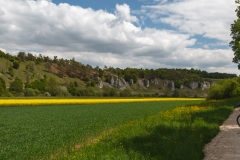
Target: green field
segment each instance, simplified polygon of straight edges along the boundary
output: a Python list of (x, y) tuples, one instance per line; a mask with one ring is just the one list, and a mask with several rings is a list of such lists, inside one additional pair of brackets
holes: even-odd
[(119, 126), (114, 130), (107, 134), (98, 137), (94, 139), (88, 144), (80, 146), (80, 149), (63, 154), (59, 159), (76, 159), (87, 160), (92, 159), (103, 160), (107, 159), (136, 160), (202, 160), (204, 157), (203, 149), (205, 144), (209, 143), (216, 135), (219, 131), (219, 126), (229, 115), (233, 111), (233, 106), (237, 104), (238, 98), (229, 100), (214, 102), (209, 102), (193, 106), (177, 107), (177, 108), (161, 112), (155, 115), (136, 120)]
[(69, 153), (76, 144), (80, 144), (89, 140), (89, 138), (101, 135), (104, 131), (108, 131), (122, 125), (138, 119), (146, 118), (150, 116), (155, 115), (161, 111), (172, 109), (178, 106), (196, 103), (200, 103), (200, 101), (175, 101), (171, 102), (160, 102), (138, 103), (110, 104), (82, 105), (49, 106), (27, 107), (0, 107), (0, 159), (47, 159), (59, 153)]

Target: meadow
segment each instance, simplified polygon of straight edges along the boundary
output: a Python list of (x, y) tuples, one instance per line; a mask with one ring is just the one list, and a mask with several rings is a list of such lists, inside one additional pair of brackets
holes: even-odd
[(108, 134), (103, 134), (90, 141), (84, 145), (83, 144), (76, 150), (62, 156), (60, 159), (79, 159), (83, 160), (92, 159), (104, 159), (149, 160), (164, 160), (168, 159), (175, 160), (202, 160), (204, 157), (203, 149), (205, 144), (209, 143), (216, 135), (219, 131), (219, 126), (229, 115), (232, 111), (234, 107), (239, 101), (239, 99), (229, 99), (231, 100), (209, 102), (196, 105), (184, 106), (160, 112), (156, 115), (143, 118), (126, 123), (116, 128)]
[(82, 144), (103, 134), (122, 125), (138, 119), (149, 117), (163, 111), (175, 108), (179, 106), (196, 103), (200, 103), (202, 101), (169, 101), (140, 103), (124, 103), (102, 104), (60, 105), (28, 106), (4, 106), (0, 107), (0, 159), (43, 159), (58, 158), (64, 156), (60, 154), (70, 154), (75, 145)]
[(229, 115), (233, 109), (233, 106), (238, 103), (237, 99), (226, 101), (216, 101), (202, 103), (204, 100), (171, 101), (123, 103), (95, 104), (65, 105), (23, 106), (4, 106), (0, 107), (0, 159), (82, 159), (157, 159), (182, 159), (186, 160), (195, 159), (202, 159), (204, 155), (202, 151), (204, 144), (208, 143), (219, 131), (219, 126)]

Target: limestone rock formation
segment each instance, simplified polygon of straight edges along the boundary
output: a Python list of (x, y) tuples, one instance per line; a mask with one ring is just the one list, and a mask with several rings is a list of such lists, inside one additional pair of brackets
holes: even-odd
[(134, 82), (133, 79), (130, 79), (129, 83), (131, 84), (129, 85), (133, 85)]
[(165, 87), (169, 87), (172, 91), (175, 90), (175, 86), (174, 81), (170, 81), (168, 80), (164, 82), (163, 85)]
[(123, 90), (126, 89), (127, 85), (126, 81), (122, 78), (118, 78), (117, 74), (116, 76), (115, 74), (111, 79), (111, 85), (119, 89), (119, 90)]
[(200, 83), (201, 87), (202, 90), (210, 88), (211, 84), (211, 83), (207, 81), (204, 81)]
[(152, 83), (156, 85), (159, 84), (158, 80), (159, 79), (155, 78), (150, 80), (151, 82)]
[(143, 82), (146, 87), (149, 87), (149, 80), (145, 79), (144, 78)]
[(198, 87), (198, 82), (190, 82), (189, 85), (190, 88), (193, 89), (197, 89)]
[(96, 81), (96, 85), (97, 87), (102, 88), (103, 87), (103, 83), (101, 79), (98, 77), (97, 77), (92, 78)]

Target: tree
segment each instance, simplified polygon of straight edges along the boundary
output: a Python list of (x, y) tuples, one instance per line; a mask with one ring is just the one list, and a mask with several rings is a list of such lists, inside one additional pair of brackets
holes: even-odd
[[(240, 42), (239, 44), (240, 40), (240, 7), (239, 5), (235, 11), (237, 16), (237, 20), (236, 21), (235, 19), (233, 24), (231, 24), (231, 32), (232, 40), (229, 45), (232, 49), (234, 53), (234, 57), (232, 61), (233, 61), (233, 62), (238, 64), (238, 69), (240, 69)], [(235, 3), (240, 4), (240, 0), (235, 0)]]
[(5, 57), (5, 53), (4, 52), (0, 50), (0, 58), (4, 58)]
[(24, 62), (26, 58), (26, 53), (24, 52), (19, 52), (17, 56), (18, 59)]
[[(75, 87), (75, 84), (72, 82), (71, 81), (67, 87), (68, 92), (72, 95), (74, 96), (77, 95), (77, 91)], [(76, 82), (76, 81), (75, 80), (75, 82)]]
[(11, 67), (8, 68), (9, 74), (12, 78), (14, 76), (13, 67), (9, 66)]
[(23, 91), (23, 83), (21, 79), (17, 78), (12, 82), (10, 84), (9, 90), (11, 91), (18, 92), (18, 93)]
[(14, 69), (18, 69), (19, 67), (19, 63), (16, 61), (13, 62), (13, 67)]
[(0, 96), (4, 95), (6, 89), (6, 85), (4, 80), (0, 77)]
[(30, 88), (39, 90), (42, 94), (43, 92), (44, 94), (47, 83), (46, 78), (38, 80), (37, 80), (30, 82), (32, 83), (26, 84), (26, 87), (24, 88)]
[(56, 80), (52, 77), (51, 76), (47, 82), (46, 89), (52, 96), (56, 96), (58, 91), (58, 85)]

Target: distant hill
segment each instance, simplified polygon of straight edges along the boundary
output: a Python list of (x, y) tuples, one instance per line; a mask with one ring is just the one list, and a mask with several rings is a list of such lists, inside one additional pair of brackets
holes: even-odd
[[(122, 96), (172, 96), (191, 97), (195, 96), (204, 97), (207, 95), (208, 89), (214, 81), (218, 81), (222, 79), (238, 77), (236, 74), (218, 73), (219, 72), (209, 73), (208, 72), (194, 69), (169, 69), (165, 68), (153, 69), (149, 69), (127, 68), (123, 69), (104, 66), (104, 68), (94, 67), (77, 62), (74, 58), (69, 60), (65, 59), (60, 59), (55, 56), (52, 58), (40, 54), (36, 56), (30, 53), (20, 52), (16, 56), (0, 51), (0, 78), (4, 80), (6, 85), (6, 88), (2, 96), (44, 96), (48, 95), (55, 96)], [(23, 84), (23, 89), (20, 93), (15, 91), (11, 84), (16, 78), (21, 80)], [(51, 88), (51, 85), (55, 86), (55, 88)]]

